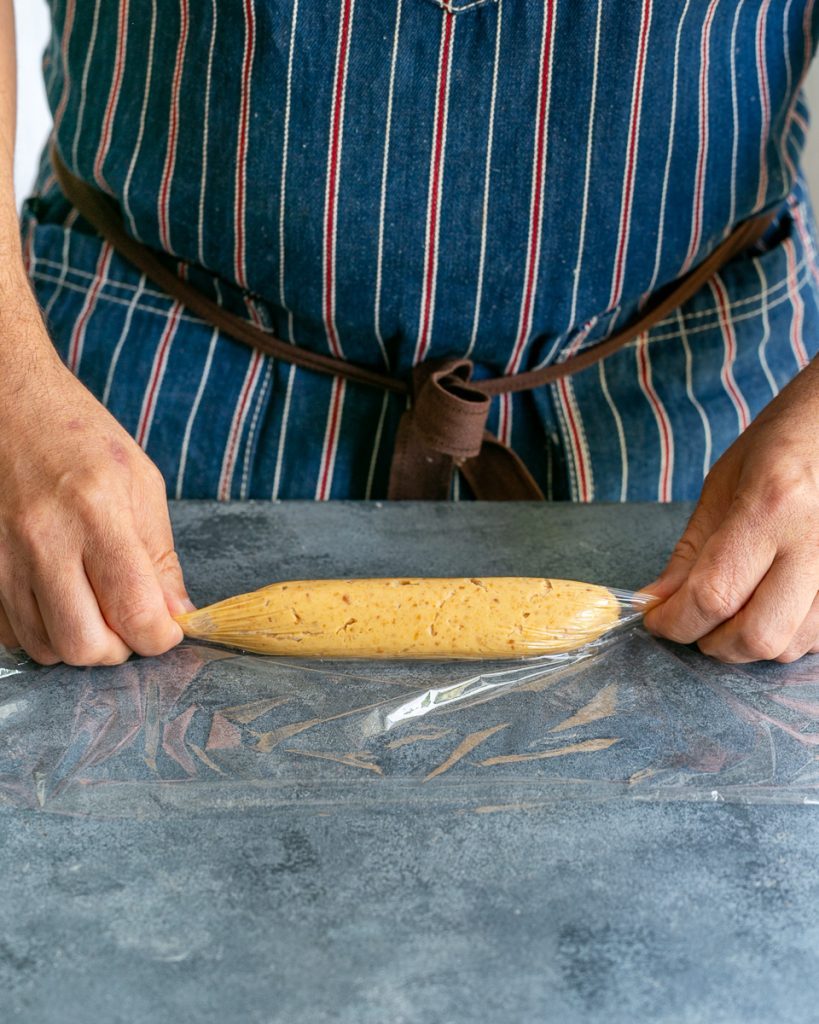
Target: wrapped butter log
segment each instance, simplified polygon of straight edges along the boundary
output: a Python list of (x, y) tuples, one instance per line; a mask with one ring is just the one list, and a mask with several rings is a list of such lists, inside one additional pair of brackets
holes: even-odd
[(491, 659), (525, 658), (574, 650), (601, 636), (618, 622), (620, 610), (617, 598), (609, 589), (580, 582), (544, 578), (492, 577), (488, 578), (397, 578), (282, 582), (176, 617), (187, 636), (262, 654), (327, 658), (388, 659)]

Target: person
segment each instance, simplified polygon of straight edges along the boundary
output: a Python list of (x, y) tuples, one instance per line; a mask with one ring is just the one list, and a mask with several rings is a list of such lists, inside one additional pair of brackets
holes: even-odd
[[(478, 377), (499, 376), (562, 362), (605, 341), (666, 287), (700, 264), (738, 224), (769, 210), (774, 220), (762, 239), (730, 260), (694, 296), (614, 355), (550, 386), (494, 399), (488, 427), (519, 454), (549, 499), (698, 502), (662, 577), (648, 588), (661, 600), (646, 618), (649, 629), (726, 661), (793, 660), (819, 648), (817, 513), (819, 509), (819, 271), (812, 213), (799, 165), (808, 123), (801, 88), (818, 37), (814, 0), (640, 0), (381, 0), (249, 0), (231, 5), (219, 0), (50, 0), (54, 31), (43, 61), (56, 150), (71, 172), (116, 202), (128, 232), (219, 306), (298, 347), (401, 376), (432, 357), (468, 356)], [(383, 498), (404, 397), (292, 365), (233, 341), (156, 287), (81, 217), (58, 187), (47, 149), (19, 234), (12, 185), (14, 52), (12, 0), (0, 0), (0, 480), (0, 640), (44, 663), (106, 664), (167, 651), (182, 635), (172, 616), (190, 606), (172, 537), (166, 498)], [(457, 476), (452, 497), (467, 496)]]

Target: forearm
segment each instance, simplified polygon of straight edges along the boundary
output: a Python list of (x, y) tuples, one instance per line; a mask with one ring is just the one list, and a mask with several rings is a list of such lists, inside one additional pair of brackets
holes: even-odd
[(43, 359), (51, 361), (56, 355), (47, 335), (25, 271), (14, 188), (14, 150), (16, 123), (16, 66), (14, 21), (12, 0), (0, 0), (0, 388), (19, 377), (27, 375)]

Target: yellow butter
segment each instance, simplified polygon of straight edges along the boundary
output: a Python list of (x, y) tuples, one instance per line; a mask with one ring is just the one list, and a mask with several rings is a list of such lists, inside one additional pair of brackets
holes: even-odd
[(177, 617), (186, 635), (262, 654), (333, 658), (440, 658), (491, 659), (514, 658), (569, 651), (599, 637), (617, 623), (620, 614), (616, 597), (605, 588), (575, 581), (514, 577), (480, 578), (401, 578), (280, 582)]

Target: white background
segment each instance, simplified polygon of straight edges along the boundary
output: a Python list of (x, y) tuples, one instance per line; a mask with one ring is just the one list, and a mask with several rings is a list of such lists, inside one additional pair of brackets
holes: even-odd
[(18, 134), (15, 164), (15, 180), (18, 199), (24, 198), (34, 178), (39, 152), (47, 135), (50, 119), (46, 102), (40, 67), (40, 60), (48, 32), (48, 10), (44, 0), (14, 0), (18, 39)]
[[(15, 168), (15, 175), (18, 198), (24, 197), (33, 179), (40, 147), (46, 136), (49, 122), (40, 72), (40, 58), (47, 36), (48, 18), (45, 0), (14, 0), (18, 28), (19, 100), (18, 147)], [(819, 206), (819, 58), (807, 84), (817, 129), (811, 132), (805, 164), (811, 184), (815, 203)]]

